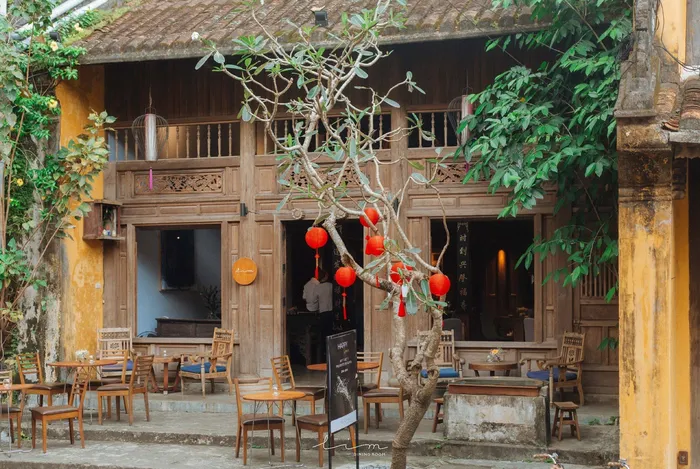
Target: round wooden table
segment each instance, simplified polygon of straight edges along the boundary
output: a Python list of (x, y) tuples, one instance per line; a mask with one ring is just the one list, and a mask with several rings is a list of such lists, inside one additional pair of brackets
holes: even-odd
[[(151, 369), (151, 378), (154, 390), (154, 392), (161, 392), (165, 395), (167, 395), (169, 391), (175, 392), (180, 382), (179, 370), (181, 363), (181, 356), (155, 356), (153, 363), (156, 364), (163, 364), (163, 388), (159, 387), (156, 378), (154, 368)], [(173, 385), (169, 387), (169, 364), (171, 364), (176, 363), (176, 377)]]
[(474, 371), (474, 372), (477, 377), (480, 376), (479, 371), (489, 371), (491, 376), (495, 376), (495, 371), (503, 371), (506, 377), (510, 375), (510, 371), (518, 368), (518, 362), (501, 361), (499, 362), (473, 362), (469, 363), (469, 369)]
[(48, 367), (49, 366), (60, 368), (74, 368), (95, 367), (115, 365), (118, 364), (118, 360), (102, 359), (90, 361), (63, 361), (48, 363)]
[[(268, 414), (274, 414), (274, 407), (270, 406), (277, 402), (282, 409), (281, 415), (283, 415), (283, 407), (285, 401), (300, 399), (306, 396), (302, 391), (279, 390), (281, 391), (268, 391), (249, 393), (241, 396), (243, 400), (253, 401), (255, 404), (253, 414), (254, 421), (259, 403), (268, 403)], [(268, 462), (271, 466), (272, 447), (268, 445)], [(292, 421), (294, 422), (296, 417), (295, 416), (294, 406), (292, 406)], [(267, 431), (270, 432), (270, 423), (268, 419), (267, 424), (268, 428)]]
[[(366, 371), (375, 369), (379, 368), (379, 362), (357, 362), (357, 371)], [(317, 364), (313, 364), (307, 365), (307, 369), (313, 371), (327, 371), (327, 363), (319, 363)]]

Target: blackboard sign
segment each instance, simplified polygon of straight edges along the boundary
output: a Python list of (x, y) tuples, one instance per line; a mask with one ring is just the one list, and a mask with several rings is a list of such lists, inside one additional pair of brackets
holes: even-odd
[(328, 396), (330, 432), (334, 433), (357, 423), (357, 364), (356, 341), (356, 330), (333, 335), (327, 337), (328, 383)]

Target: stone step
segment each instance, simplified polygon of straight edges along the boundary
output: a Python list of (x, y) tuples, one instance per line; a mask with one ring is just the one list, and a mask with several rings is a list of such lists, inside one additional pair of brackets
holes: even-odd
[[(318, 468), (317, 451), (302, 451), (300, 463), (296, 463), (294, 447), (285, 448), (285, 465), (280, 463), (279, 447), (274, 456), (268, 456), (267, 448), (253, 448), (249, 453), (248, 466), (243, 466), (242, 458), (234, 458), (233, 448), (220, 446), (195, 447), (175, 444), (149, 444), (98, 442), (87, 440), (85, 449), (81, 449), (77, 440), (74, 447), (66, 441), (49, 440), (48, 453), (44, 454), (39, 447), (31, 452), (8, 455), (0, 460), (0, 468), (7, 469), (200, 469), (227, 469), (242, 468), (259, 469), (277, 467)], [(548, 469), (551, 465), (544, 463), (535, 463), (527, 460), (512, 462), (478, 459), (457, 459), (449, 457), (437, 458), (430, 456), (409, 456), (408, 463), (410, 469)], [(361, 456), (361, 469), (389, 469), (390, 457), (389, 453), (378, 456)], [(349, 451), (342, 453), (339, 449), (333, 459), (333, 469), (355, 469), (355, 464)], [(592, 469), (592, 466), (567, 465), (567, 469)], [(324, 457), (324, 467), (328, 467), (327, 457)]]
[[(144, 413), (136, 412), (133, 426), (128, 426), (128, 419), (124, 414), (121, 421), (105, 420), (104, 425), (98, 425), (96, 415), (85, 415), (85, 433), (87, 442), (99, 442), (147, 445), (179, 445), (185, 447), (225, 447), (233, 449), (235, 444), (236, 419), (234, 415), (210, 413), (206, 414), (162, 412), (151, 412), (151, 422), (146, 421)], [(409, 456), (422, 456), (500, 460), (526, 460), (534, 454), (546, 450), (559, 452), (563, 462), (601, 466), (618, 458), (619, 438), (616, 427), (592, 426), (582, 428), (582, 442), (566, 435), (562, 441), (552, 441), (548, 448), (492, 443), (477, 443), (444, 439), (440, 425), (437, 433), (431, 433), (431, 422), (423, 420), (409, 448)], [(399, 424), (398, 420), (386, 417), (377, 429), (373, 418), (367, 435), (363, 431), (364, 419), (360, 416), (359, 444), (370, 444), (380, 451), (389, 451)], [(68, 426), (62, 422), (57, 422), (49, 426), (50, 441), (68, 441)], [(295, 429), (291, 425), (291, 419), (286, 418), (285, 445), (288, 449), (295, 447)], [(303, 431), (302, 436), (302, 448), (312, 449), (317, 443), (317, 436), (312, 432)], [(267, 434), (260, 431), (252, 440), (252, 445), (267, 447)], [(348, 432), (343, 431), (336, 436), (336, 443), (349, 442)], [(30, 432), (30, 425), (24, 421), (23, 430), (27, 436)], [(278, 433), (274, 432), (277, 440)]]

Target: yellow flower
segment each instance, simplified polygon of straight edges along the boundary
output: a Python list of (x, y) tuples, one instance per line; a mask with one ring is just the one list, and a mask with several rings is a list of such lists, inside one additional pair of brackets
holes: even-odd
[(49, 45), (49, 46), (52, 51), (56, 51), (59, 47), (57, 42), (53, 41), (51, 41)]
[(24, 183), (23, 179), (20, 178), (16, 180), (16, 184), (21, 187)]
[(497, 349), (492, 349), (491, 352), (493, 355), (497, 355), (499, 352), (499, 350)]
[(75, 31), (80, 32), (84, 31), (83, 30), (83, 29), (78, 22), (74, 26)]
[(526, 101), (524, 97), (522, 97), (518, 100), (522, 103), (524, 103)]
[(50, 99), (50, 100), (48, 103), (48, 108), (50, 109), (54, 109), (58, 106), (58, 102), (54, 99)]

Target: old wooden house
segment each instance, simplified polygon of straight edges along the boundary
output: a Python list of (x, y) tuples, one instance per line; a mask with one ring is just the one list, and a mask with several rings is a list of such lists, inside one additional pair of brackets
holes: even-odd
[[(93, 215), (101, 214), (98, 224), (81, 226), (74, 241), (66, 241), (71, 275), (64, 307), (64, 351), (91, 347), (96, 327), (132, 327), (136, 349), (161, 354), (204, 349), (211, 341), (211, 328), (217, 324), (236, 330), (235, 373), (271, 374), (269, 358), (286, 353), (303, 360), (304, 317), (301, 311), (301, 289), (312, 273), (313, 254), (302, 238), (315, 216), (315, 205), (298, 200), (276, 211), (286, 189), (278, 184), (274, 149), (257, 124), (242, 122), (238, 116), (243, 94), (236, 83), (210, 68), (194, 69), (203, 49), (190, 38), (195, 31), (227, 48), (233, 37), (257, 32), (255, 24), (230, 1), (145, 1), (129, 6), (125, 14), (80, 41), (87, 50), (78, 81), (63, 83), (57, 92), (64, 111), (60, 129), (63, 143), (78, 131), (90, 108), (104, 109), (118, 118), (110, 137), (110, 164), (93, 198), (103, 201)], [(563, 257), (535, 263), (530, 271), (514, 265), (534, 236), (551, 233), (567, 214), (566, 209), (554, 216), (555, 194), (551, 191), (532, 211), (524, 211), (515, 219), (497, 219), (508, 194), (487, 194), (487, 183), (462, 183), (467, 168), (462, 161), (440, 171), (440, 186), (454, 242), (444, 269), (454, 279), (450, 312), (464, 324), (456, 347), (464, 360), (483, 360), (489, 349), (500, 346), (511, 360), (555, 354), (563, 331), (586, 332), (584, 383), (587, 395), (617, 395), (617, 352), (597, 349), (603, 338), (617, 335), (617, 302), (605, 303), (604, 294), (617, 279), (607, 276), (584, 279), (576, 289), (542, 282), (548, 272), (567, 263)], [(384, 38), (383, 46), (395, 52), (369, 73), (368, 84), (380, 89), (402, 78), (409, 69), (427, 94), (400, 94), (400, 108), (388, 108), (377, 124), (386, 129), (405, 125), (408, 114), (416, 113), (437, 139), (426, 141), (415, 133), (380, 150), (382, 159), (430, 159), (436, 146), (455, 147), (458, 141), (452, 121), (465, 95), (481, 91), (497, 74), (518, 62), (534, 66), (547, 57), (516, 52), (484, 51), (488, 37), (537, 28), (527, 12), (514, 9), (494, 11), (486, 0), (435, 1), (409, 4), (407, 27)], [(390, 312), (378, 309), (382, 299), (373, 289), (356, 284), (349, 296), (349, 317), (364, 350), (387, 351), (392, 339)], [(440, 247), (444, 233), (436, 226), (438, 213), (435, 197), (418, 185), (412, 187), (403, 214), (409, 235), (427, 256)], [(332, 26), (343, 10), (370, 7), (371, 1), (316, 3), (310, 0), (267, 1), (260, 8), (263, 23), (283, 29), (286, 17), (299, 24), (314, 24), (314, 8), (322, 5)], [(132, 124), (150, 104), (167, 121), (168, 137), (155, 161), (146, 161), (134, 139)], [(257, 263), (257, 279), (249, 286), (237, 285), (232, 276), (233, 263), (244, 256)], [(343, 231), (352, 250), (361, 256), (365, 236), (357, 220), (343, 220)], [(406, 165), (382, 175), (385, 185), (402, 184), (409, 170)], [(332, 271), (336, 260), (331, 246), (322, 251), (322, 268)], [(426, 329), (428, 317), (408, 317), (412, 332)], [(281, 135), (288, 123), (281, 119), (276, 127)], [(364, 99), (358, 90), (353, 98)]]

